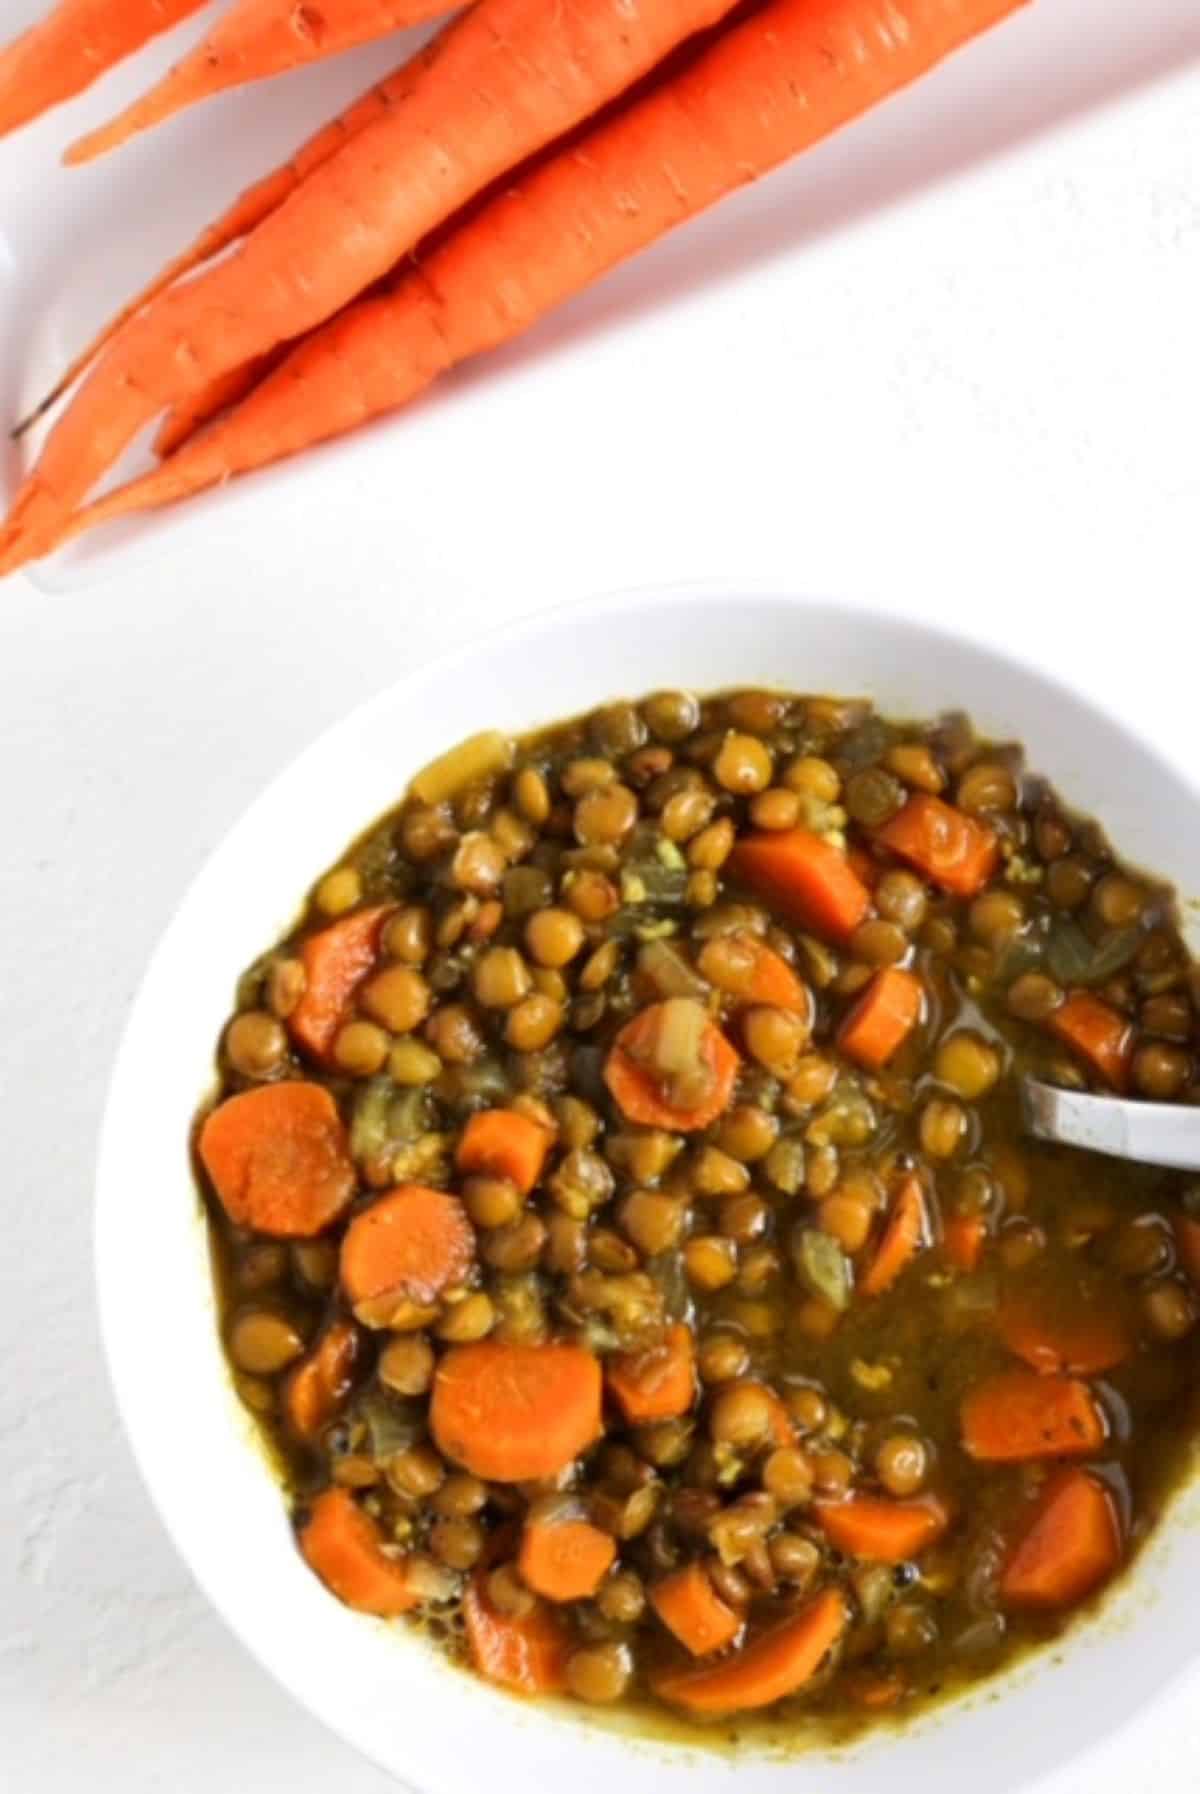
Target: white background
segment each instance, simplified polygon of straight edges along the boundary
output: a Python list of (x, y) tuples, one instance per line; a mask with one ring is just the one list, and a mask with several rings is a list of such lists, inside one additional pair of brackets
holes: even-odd
[[(388, 1783), (289, 1703), (209, 1613), (160, 1531), (119, 1436), (93, 1325), (89, 1230), (92, 1159), (108, 1066), (142, 964), (184, 886), (250, 798), (316, 731), (407, 666), (495, 620), (582, 592), (691, 575), (761, 573), (820, 592), (853, 591), (942, 618), (981, 617), (998, 640), (1028, 639), (1194, 759), (1200, 432), (1200, 6), (1192, 0), (1045, 0), (872, 121), (662, 246), (517, 347), (367, 440), (125, 536), (0, 590), (0, 1105), (0, 1787), (36, 1794), (78, 1790), (382, 1794)], [(0, 386), (10, 410), (102, 312), (236, 189), (394, 56), (376, 49), (300, 79), (220, 102), (111, 164), (71, 177), (54, 166), (59, 148), (133, 90), (130, 72), (0, 150)], [(1200, 1754), (1200, 1679), (1056, 1794), (1194, 1790)], [(34, 0), (3, 0), (4, 29), (34, 16)], [(169, 1371), (170, 1354), (170, 1338), (145, 1341)]]

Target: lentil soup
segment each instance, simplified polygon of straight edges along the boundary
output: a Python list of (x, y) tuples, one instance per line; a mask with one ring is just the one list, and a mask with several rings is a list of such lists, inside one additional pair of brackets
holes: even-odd
[(340, 1600), (376, 1616), (409, 1616), (485, 1677), (523, 1694), (565, 1693), (585, 1703), (651, 1704), (692, 1721), (794, 1713), (842, 1728), (910, 1713), (1051, 1639), (1129, 1563), (1191, 1461), (1195, 1435), (1200, 1193), (1185, 1177), (1037, 1144), (1021, 1135), (1017, 1075), (1177, 1102), (1200, 1099), (1200, 973), (1183, 947), (1170, 891), (1122, 864), (1096, 823), (1071, 814), (1014, 748), (981, 742), (960, 716), (921, 725), (884, 721), (864, 702), (753, 690), (700, 699), (680, 691), (615, 705), (520, 741), (482, 734), (435, 762), (315, 886), (298, 929), (246, 972), (219, 1050), (219, 1091), (196, 1133), (227, 1347), (237, 1387), (279, 1462), (305, 1559)]

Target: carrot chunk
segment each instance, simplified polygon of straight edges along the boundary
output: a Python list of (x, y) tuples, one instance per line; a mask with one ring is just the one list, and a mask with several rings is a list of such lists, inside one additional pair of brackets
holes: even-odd
[(1029, 1526), (1012, 1551), (1001, 1574), (999, 1588), (1002, 1601), (1013, 1606), (1058, 1609), (1080, 1601), (1116, 1570), (1122, 1551), (1119, 1521), (1111, 1495), (1096, 1476), (1075, 1468), (1063, 1473), (1049, 1484)]
[(746, 930), (740, 930), (704, 944), (698, 956), (697, 970), (729, 996), (741, 1003), (773, 1006), (809, 1015), (813, 1006), (809, 989), (783, 957)]
[(600, 1436), (602, 1379), (598, 1360), (583, 1347), (567, 1343), (529, 1345), (488, 1340), (452, 1348), (440, 1360), (435, 1374), (429, 1421), (440, 1451), (486, 1481), (517, 1482), (556, 1475)]
[(659, 1075), (654, 1068), (655, 1049), (667, 1024), (670, 1000), (645, 1008), (619, 1031), (604, 1064), (604, 1081), (627, 1119), (639, 1125), (685, 1132), (704, 1129), (726, 1109), (732, 1098), (741, 1061), (722, 1031), (710, 1022), (704, 1022), (697, 1045), (696, 1086), (703, 1093), (694, 1101), (673, 1100), (670, 1072)]
[(412, 1588), (404, 1559), (390, 1556), (384, 1548), (383, 1538), (377, 1526), (344, 1488), (330, 1488), (317, 1497), (299, 1534), (300, 1550), (311, 1568), (339, 1599), (354, 1609), (386, 1618), (401, 1614), (418, 1605), (419, 1598)]
[(475, 1257), (475, 1234), (462, 1204), (455, 1196), (419, 1185), (403, 1185), (385, 1194), (354, 1218), (343, 1239), (340, 1257), (340, 1279), (347, 1298), (356, 1309), (368, 1305), (372, 1313), (360, 1316), (372, 1323), (386, 1320), (385, 1305), (406, 1302), (424, 1307), (434, 1303), (442, 1293), (465, 1282)]
[(560, 1618), (553, 1610), (540, 1602), (530, 1614), (519, 1618), (499, 1613), (489, 1601), (483, 1577), (477, 1574), (469, 1583), (464, 1596), (463, 1609), (468, 1645), (475, 1668), (484, 1677), (515, 1692), (532, 1695), (558, 1692), (564, 1687), (567, 1640)]
[(198, 1137), (198, 1154), (228, 1215), (236, 1224), (280, 1237), (309, 1237), (318, 1233), (339, 1216), (354, 1194), (356, 1178), (345, 1131), (328, 1090), (306, 1081), (287, 1081), (251, 1089), (227, 1099), (206, 1117)]
[(660, 1676), (653, 1686), (663, 1699), (697, 1715), (716, 1716), (764, 1708), (800, 1690), (812, 1677), (843, 1634), (849, 1617), (844, 1599), (838, 1590), (829, 1587), (818, 1594), (794, 1615), (751, 1641), (734, 1655), (715, 1664), (692, 1667)]
[(913, 1174), (905, 1179), (894, 1200), (887, 1224), (874, 1258), (861, 1279), (859, 1287), (865, 1296), (882, 1295), (898, 1278), (928, 1239), (928, 1223), (924, 1196), (919, 1178)]
[(537, 1183), (550, 1143), (550, 1133), (534, 1121), (516, 1111), (501, 1108), (479, 1112), (470, 1117), (461, 1135), (456, 1156), (457, 1168), (465, 1174), (481, 1174), (510, 1179), (523, 1194), (528, 1194)]
[(975, 895), (989, 882), (1000, 860), (999, 840), (989, 827), (938, 798), (923, 792), (912, 795), (899, 812), (876, 832), (876, 840), (947, 891), (966, 898)]
[(1072, 993), (1051, 1016), (1048, 1024), (1051, 1032), (1085, 1061), (1092, 1070), (1112, 1089), (1119, 1092), (1127, 1089), (1133, 1044), (1133, 1028), (1129, 1020), (1100, 999), (1087, 992)]
[(982, 1462), (1018, 1462), (1087, 1455), (1101, 1448), (1107, 1436), (1106, 1419), (1085, 1383), (1074, 1378), (1039, 1374), (1023, 1369), (998, 1373), (978, 1385), (963, 1400), (959, 1414), (963, 1444), (969, 1455)]
[(949, 1263), (959, 1270), (969, 1272), (977, 1268), (986, 1245), (987, 1237), (987, 1224), (983, 1215), (959, 1213), (946, 1218), (943, 1225), (942, 1250)]
[(525, 1583), (538, 1594), (557, 1602), (587, 1598), (594, 1594), (615, 1559), (617, 1547), (612, 1536), (581, 1518), (528, 1520), (523, 1531), (517, 1566)]
[(865, 918), (870, 908), (870, 894), (843, 852), (819, 836), (803, 829), (746, 835), (735, 845), (728, 862), (730, 872), (782, 912), (792, 923), (837, 942), (844, 942)]
[(949, 1525), (950, 1513), (941, 1501), (932, 1496), (901, 1500), (861, 1496), (849, 1501), (816, 1504), (817, 1519), (830, 1543), (844, 1555), (892, 1565), (912, 1559), (943, 1535)]
[(635, 1425), (675, 1418), (690, 1411), (696, 1391), (695, 1351), (692, 1331), (686, 1324), (678, 1323), (668, 1328), (662, 1342), (642, 1351), (614, 1354), (607, 1362), (607, 1378), (609, 1386), (628, 1422)]
[(288, 1018), (288, 1027), (297, 1043), (319, 1060), (327, 1058), (339, 1029), (347, 1017), (354, 992), (375, 965), (384, 921), (391, 911), (387, 905), (354, 912), (304, 940), (297, 951), (306, 975), (305, 991)]
[(923, 985), (915, 975), (897, 967), (889, 967), (878, 971), (843, 1021), (837, 1035), (837, 1043), (842, 1052), (866, 1069), (877, 1070), (889, 1061), (921, 1020), (924, 1008)]
[(1009, 1296), (1001, 1304), (998, 1320), (1000, 1334), (1009, 1350), (1039, 1372), (1096, 1375), (1123, 1363), (1132, 1353), (1135, 1343), (1124, 1313), (1110, 1304), (1103, 1307), (1059, 1291), (1041, 1293), (1024, 1289)]
[(326, 1328), (312, 1350), (288, 1377), (283, 1398), (284, 1412), (293, 1431), (304, 1440), (312, 1440), (330, 1420), (350, 1392), (359, 1344), (359, 1334), (351, 1322), (338, 1318)]
[(718, 1596), (709, 1577), (699, 1563), (693, 1562), (665, 1576), (649, 1588), (649, 1600), (661, 1621), (693, 1656), (702, 1656), (723, 1648), (735, 1639), (743, 1624), (742, 1615)]

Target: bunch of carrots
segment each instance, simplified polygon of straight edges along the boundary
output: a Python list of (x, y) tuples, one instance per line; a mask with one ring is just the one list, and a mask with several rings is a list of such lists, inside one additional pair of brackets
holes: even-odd
[[(161, 506), (286, 457), (405, 404), (461, 361), (509, 340), (667, 231), (844, 126), (1018, 8), (1025, 0), (490, 0), (474, 0), (413, 57), (242, 194), (127, 305), (78, 356), (36, 415), (76, 388), (0, 528), (0, 574), (46, 554), (84, 529), (139, 509)], [(443, 0), (230, 0), (210, 34), (140, 101), (68, 150), (67, 162), (82, 162), (214, 94), (315, 61), (443, 12)], [(207, 0), (60, 0), (54, 13), (0, 53), (0, 137), (80, 90), (159, 33), (198, 11)], [(158, 423), (156, 468), (88, 503), (89, 496), (148, 425)]]

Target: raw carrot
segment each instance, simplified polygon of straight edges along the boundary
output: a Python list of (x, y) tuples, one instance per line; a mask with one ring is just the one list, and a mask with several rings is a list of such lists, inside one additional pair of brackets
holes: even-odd
[(297, 952), (307, 978), (303, 994), (288, 1018), (288, 1028), (298, 1044), (319, 1059), (327, 1058), (339, 1028), (347, 1017), (354, 992), (376, 963), (383, 925), (391, 910), (385, 905), (350, 913), (302, 942)]
[[(224, 260), (161, 296), (125, 325), (51, 431), (39, 462), (23, 484), (0, 538), (0, 571), (44, 550), (93, 484), (153, 418), (224, 372), (314, 328), (392, 270), (418, 243), (487, 185), (615, 99), (683, 39), (720, 18), (732, 0), (568, 0), (548, 8), (542, 0), (483, 0), (444, 30), (422, 78), (405, 101), (347, 142)], [(494, 307), (496, 288), (487, 302), (497, 320), (510, 317), (509, 306)], [(363, 418), (362, 401), (343, 392)], [(436, 366), (447, 362), (443, 341)]]
[(330, 1421), (350, 1392), (358, 1353), (359, 1335), (353, 1324), (345, 1319), (335, 1319), (326, 1327), (314, 1347), (288, 1377), (283, 1396), (284, 1413), (292, 1429), (301, 1439), (312, 1440)]
[(475, 1235), (462, 1203), (452, 1194), (418, 1185), (403, 1185), (379, 1197), (352, 1220), (342, 1240), (339, 1268), (342, 1287), (349, 1301), (367, 1324), (387, 1323), (388, 1311), (405, 1303), (422, 1309), (435, 1303), (442, 1294), (465, 1283), (475, 1261)]
[(707, 1088), (704, 1094), (685, 1104), (675, 1104), (649, 1062), (671, 1006), (671, 1000), (643, 1009), (617, 1034), (604, 1064), (604, 1080), (625, 1117), (639, 1125), (681, 1132), (696, 1131), (706, 1127), (727, 1108), (732, 1098), (740, 1064), (739, 1056), (720, 1029), (706, 1021), (697, 1052)]
[(1089, 992), (1080, 991), (1072, 994), (1051, 1015), (1048, 1025), (1053, 1034), (1076, 1052), (1109, 1087), (1117, 1091), (1127, 1089), (1133, 1042), (1133, 1028), (1129, 1019)]
[(517, 1565), (525, 1583), (537, 1593), (552, 1601), (563, 1602), (592, 1597), (615, 1559), (617, 1546), (610, 1534), (580, 1518), (530, 1519), (524, 1526)]
[(564, 1687), (568, 1637), (555, 1610), (539, 1602), (530, 1614), (519, 1618), (499, 1613), (489, 1601), (484, 1577), (478, 1573), (468, 1584), (462, 1604), (468, 1645), (475, 1668), (484, 1677), (515, 1692), (531, 1695), (556, 1693)]
[(1018, 1288), (1002, 1301), (998, 1316), (998, 1330), (1008, 1349), (1038, 1372), (1092, 1376), (1116, 1367), (1131, 1357), (1135, 1342), (1125, 1314), (1112, 1300), (1099, 1302), (1095, 1291), (1086, 1292), (1090, 1299), (1065, 1294), (1061, 1289), (1039, 1291)]
[(737, 931), (732, 934), (706, 943), (697, 959), (697, 970), (728, 995), (748, 1004), (768, 1005), (809, 1015), (812, 1002), (808, 988), (783, 958), (748, 931)]
[(308, 1237), (319, 1233), (342, 1213), (354, 1193), (356, 1181), (347, 1136), (330, 1093), (321, 1086), (300, 1080), (259, 1086), (226, 1099), (206, 1117), (198, 1136), (198, 1154), (225, 1210), (235, 1224), (280, 1237)]
[(649, 1600), (659, 1618), (681, 1644), (694, 1656), (703, 1656), (723, 1648), (734, 1641), (743, 1626), (743, 1616), (719, 1596), (701, 1564), (692, 1562), (654, 1582), (648, 1590)]
[(919, 1177), (914, 1174), (906, 1177), (894, 1199), (886, 1226), (873, 1260), (862, 1277), (859, 1286), (865, 1296), (878, 1296), (885, 1292), (896, 1280), (928, 1240), (929, 1228), (924, 1195)]
[(1103, 1414), (1084, 1381), (1064, 1376), (1039, 1374), (1025, 1369), (997, 1373), (976, 1386), (964, 1399), (959, 1410), (963, 1448), (978, 1461), (1001, 1463), (1087, 1455), (1101, 1448), (1109, 1431)]
[(298, 5), (295, 0), (235, 0), (208, 35), (146, 93), (107, 124), (81, 138), (68, 149), (63, 159), (69, 164), (81, 164), (121, 146), (127, 139), (160, 123), (184, 109), (230, 89), (285, 73), (427, 20), (447, 10), (444, 0), (323, 0), (320, 8)]
[(736, 1653), (713, 1665), (688, 1668), (660, 1675), (653, 1685), (659, 1696), (691, 1713), (713, 1717), (766, 1707), (795, 1693), (810, 1680), (841, 1638), (850, 1617), (842, 1594), (829, 1587), (812, 1598), (800, 1611), (751, 1641)]
[(999, 1591), (1002, 1602), (1012, 1606), (1058, 1609), (1080, 1601), (1115, 1571), (1121, 1556), (1121, 1533), (1113, 1498), (1098, 1478), (1080, 1469), (1071, 1469), (1053, 1480), (1044, 1493), (1030, 1524), (1010, 1554), (1000, 1576)]
[(949, 1510), (936, 1497), (928, 1496), (896, 1501), (882, 1497), (858, 1496), (852, 1500), (834, 1503), (817, 1503), (815, 1511), (819, 1524), (832, 1545), (844, 1555), (891, 1565), (912, 1560), (944, 1534), (950, 1522)]
[(949, 892), (965, 898), (974, 895), (988, 883), (1000, 860), (999, 840), (991, 828), (933, 795), (918, 792), (911, 796), (900, 811), (876, 833), (876, 840)]
[(407, 1612), (420, 1602), (411, 1586), (404, 1558), (389, 1555), (377, 1524), (359, 1507), (347, 1489), (330, 1488), (317, 1497), (298, 1535), (301, 1552), (312, 1569), (341, 1602), (357, 1610), (386, 1618)]
[(470, 1117), (460, 1137), (456, 1155), (457, 1169), (465, 1174), (475, 1173), (510, 1179), (522, 1194), (528, 1194), (538, 1182), (551, 1141), (548, 1130), (517, 1111), (506, 1109), (480, 1111)]
[(597, 1439), (601, 1432), (601, 1373), (598, 1360), (582, 1347), (568, 1343), (530, 1345), (488, 1340), (452, 1348), (438, 1361), (430, 1407), (430, 1425), (440, 1451), (484, 1480), (515, 1482), (556, 1475)]
[(635, 1425), (676, 1418), (688, 1412), (695, 1398), (696, 1382), (694, 1337), (691, 1328), (681, 1322), (668, 1327), (662, 1342), (643, 1351), (613, 1354), (606, 1362), (607, 1382), (627, 1421)]
[[(737, 842), (727, 862), (730, 873), (773, 903), (792, 923), (838, 942), (846, 940), (870, 910), (870, 893), (852, 869), (844, 852), (819, 836), (803, 829), (747, 835)], [(817, 11), (838, 10), (827, 6)]]
[(977, 1268), (986, 1245), (987, 1237), (987, 1223), (984, 1215), (959, 1212), (946, 1217), (943, 1224), (942, 1250), (947, 1260), (958, 1270), (970, 1272)]
[(278, 360), (278, 355), (274, 353), (253, 360), (218, 377), (191, 399), (180, 402), (167, 413), (154, 437), (152, 447), (155, 455), (163, 459), (176, 452), (203, 426), (242, 400)]
[(200, 10), (209, 0), (61, 0), (49, 14), (0, 51), (0, 138), (89, 87), (100, 76), (158, 36)]
[(842, 1052), (867, 1069), (877, 1070), (887, 1063), (921, 1020), (924, 1009), (924, 993), (921, 980), (912, 973), (897, 967), (887, 967), (878, 971), (843, 1021), (837, 1035), (837, 1043)]

